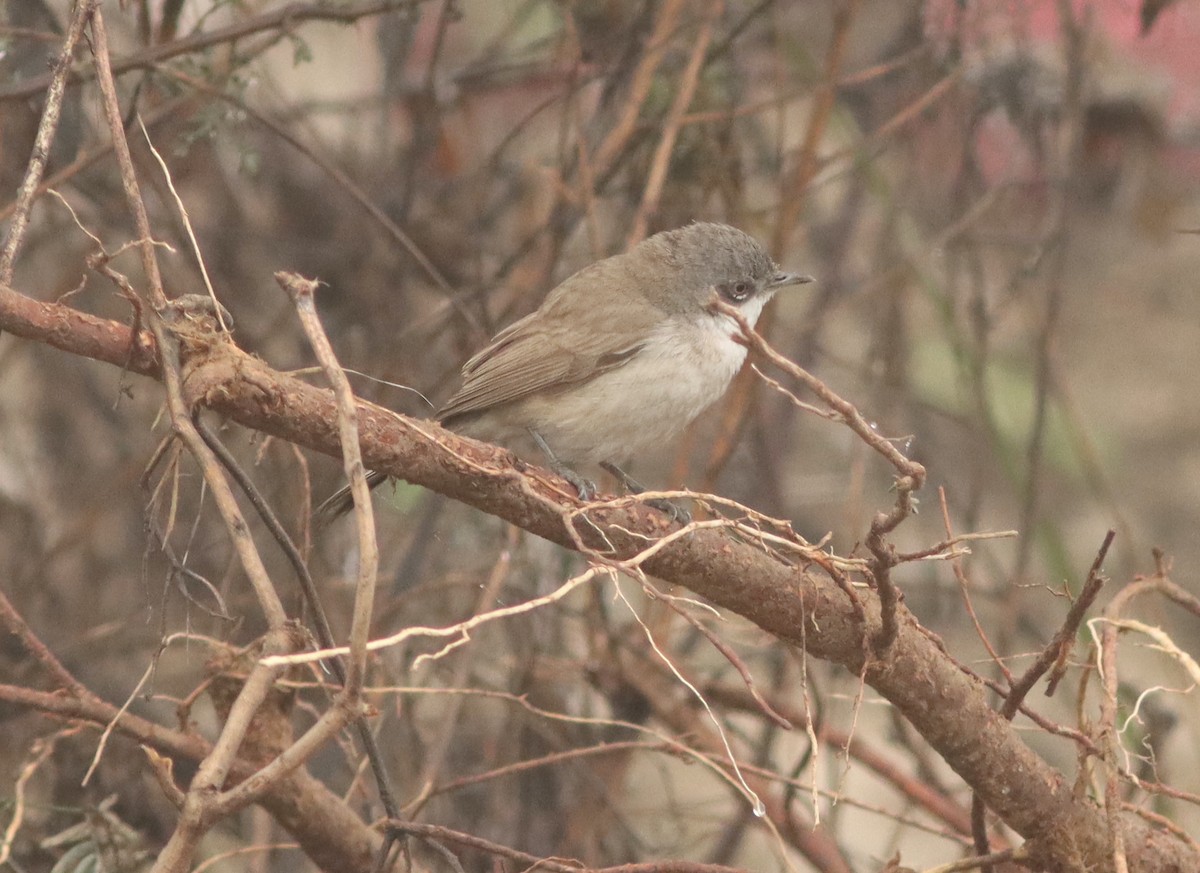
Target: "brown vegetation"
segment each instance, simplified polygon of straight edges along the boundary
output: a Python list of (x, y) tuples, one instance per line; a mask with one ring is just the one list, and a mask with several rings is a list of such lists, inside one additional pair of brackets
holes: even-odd
[[(80, 1), (67, 12), (39, 2), (11, 6), (0, 33), (0, 173), (7, 226), (0, 258), (0, 704), (6, 739), (0, 752), (0, 859), (17, 869), (300, 870), (854, 871), (881, 868), (1199, 871), (1193, 654), (1199, 604), (1155, 542), (1192, 566), (1200, 491), (1180, 472), (1194, 461), (1194, 404), (1182, 403), (1195, 357), (1194, 238), (1175, 234), (1199, 188), (1178, 156), (1187, 144), (1169, 110), (1116, 75), (1104, 19), (1058, 4), (1058, 36), (1003, 39), (976, 5), (850, 0), (811, 3), (655, 0), (585, 3), (368, 0), (335, 5)], [(639, 477), (672, 489), (580, 503), (567, 483), (509, 452), (460, 437), (428, 421), (429, 403), (450, 393), (460, 361), (577, 266), (698, 218), (729, 221), (766, 240), (778, 262), (819, 279), (741, 330), (752, 357), (724, 400), (659, 457), (639, 459)], [(314, 528), (311, 506), (350, 477), (354, 518)], [(680, 525), (645, 502), (661, 495), (693, 500), (696, 520)], [(364, 468), (398, 479), (372, 507)], [(1189, 4), (1156, 5), (1149, 26), (1160, 27)]]

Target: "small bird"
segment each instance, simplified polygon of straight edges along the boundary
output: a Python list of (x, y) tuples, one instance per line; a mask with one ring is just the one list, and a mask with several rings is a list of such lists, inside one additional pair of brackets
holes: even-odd
[[(713, 223), (697, 223), (653, 235), (626, 252), (591, 264), (557, 285), (538, 309), (501, 331), (462, 367), (462, 386), (435, 415), (440, 424), (463, 435), (505, 446), (524, 456), (536, 445), (553, 470), (573, 484), (584, 501), (594, 496), (594, 485), (577, 473), (581, 466), (601, 464), (632, 490), (640, 488), (617, 465), (673, 438), (724, 393), (748, 352), (736, 339), (737, 324), (707, 306), (714, 295), (737, 308), (753, 326), (766, 303), (782, 288), (814, 281), (811, 277), (781, 271), (755, 239), (734, 227)], [(328, 499), (318, 512), (337, 516), (350, 507), (346, 487)], [(367, 477), (372, 487), (387, 477), (373, 472)]]

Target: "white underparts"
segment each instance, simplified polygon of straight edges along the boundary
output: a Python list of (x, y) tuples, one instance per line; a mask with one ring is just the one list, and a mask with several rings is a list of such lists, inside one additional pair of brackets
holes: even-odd
[[(672, 440), (695, 418), (723, 394), (746, 357), (746, 348), (733, 340), (738, 326), (727, 317), (703, 313), (688, 322), (673, 318), (654, 332), (639, 352), (622, 366), (548, 396), (534, 396), (517, 403), (506, 418), (511, 425), (519, 422), (540, 432), (559, 458), (570, 465), (587, 464), (608, 460), (620, 463)], [(753, 325), (766, 301), (764, 295), (745, 304), (742, 310)]]

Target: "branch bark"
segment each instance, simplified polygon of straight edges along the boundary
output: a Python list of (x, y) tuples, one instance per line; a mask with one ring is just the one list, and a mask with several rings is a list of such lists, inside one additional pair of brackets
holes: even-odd
[[(943, 758), (1010, 827), (1027, 839), (1033, 865), (1054, 871), (1115, 869), (1105, 815), (1092, 801), (1073, 797), (1072, 783), (1025, 744), (1007, 720), (989, 706), (986, 687), (970, 677), (929, 639), (902, 603), (897, 608), (897, 632), (885, 658), (872, 660), (863, 673), (864, 639), (880, 632), (880, 604), (873, 592), (859, 592), (864, 619), (836, 583), (812, 568), (791, 566), (718, 531), (702, 530), (664, 546), (641, 565), (646, 572), (680, 585), (749, 620), (781, 640), (858, 673), (905, 716)], [(563, 546), (575, 549), (576, 536), (599, 548), (602, 534), (614, 559), (644, 551), (645, 537), (662, 535), (669, 527), (662, 515), (641, 506), (596, 509), (573, 533), (553, 504), (570, 489), (553, 487), (546, 475), (529, 476), (502, 450), (454, 435), (430, 422), (416, 421), (361, 403), (358, 410), (362, 456), (367, 466), (459, 500)], [(332, 394), (280, 373), (214, 334), (209, 345), (195, 345), (185, 364), (184, 390), (190, 404), (206, 407), (242, 425), (334, 457), (340, 457), (336, 406)], [(154, 349), (121, 325), (83, 316), (59, 305), (34, 302), (8, 286), (0, 286), (0, 328), (66, 350), (153, 375)], [(1131, 871), (1200, 871), (1200, 855), (1175, 837), (1151, 827), (1133, 815), (1123, 814), (1118, 820)]]

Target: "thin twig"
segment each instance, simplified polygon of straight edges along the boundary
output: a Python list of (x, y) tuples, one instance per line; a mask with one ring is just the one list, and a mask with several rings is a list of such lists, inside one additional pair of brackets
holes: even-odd
[(162, 73), (201, 93), (228, 103), (271, 131), (277, 137), (303, 155), (330, 177), (357, 203), (367, 212), (369, 216), (409, 254), (444, 294), (449, 304), (470, 326), (478, 328), (477, 319), (452, 292), (453, 288), (443, 274), (406, 231), (382, 209), (366, 191), (335, 163), (322, 155), (288, 131), (284, 126), (236, 96), (213, 86), (201, 79), (176, 70), (164, 69)]
[(51, 73), (45, 105), (35, 138), (31, 156), (17, 196), (14, 213), (0, 258), (0, 283), (11, 284), (15, 261), (27, 226), (30, 210), (47, 163), (61, 112), (66, 80), (73, 58), (75, 48), (99, 0), (76, 0), (74, 12), (59, 56)]
[(763, 715), (776, 725), (785, 730), (794, 730), (795, 726), (783, 715), (774, 709), (758, 689), (749, 668), (742, 660), (731, 646), (689, 612), (683, 609), (670, 598), (664, 597), (646, 582), (644, 584), (650, 594), (667, 607), (683, 618), (704, 637), (735, 669), (745, 684), (746, 689), (758, 706)]
[[(259, 15), (245, 18), (225, 27), (149, 47), (131, 55), (113, 60), (110, 67), (112, 74), (119, 75), (132, 70), (153, 68), (166, 60), (180, 55), (203, 51), (213, 46), (237, 42), (257, 33), (274, 30), (285, 33), (301, 21), (311, 20), (353, 23), (360, 19), (419, 4), (426, 0), (374, 0), (355, 6), (333, 6), (323, 3), (307, 3), (293, 2)], [(53, 73), (31, 78), (0, 87), (0, 102), (25, 99), (35, 96), (51, 86)], [(85, 80), (88, 74), (76, 71), (70, 75), (67, 84), (73, 85)]]
[(894, 639), (898, 628), (896, 614), (899, 601), (899, 592), (891, 581), (890, 570), (899, 560), (884, 538), (916, 510), (913, 493), (921, 488), (926, 478), (925, 466), (908, 458), (863, 417), (854, 405), (838, 395), (822, 381), (772, 348), (748, 322), (742, 313), (714, 296), (709, 308), (731, 318), (741, 330), (741, 339), (753, 350), (801, 382), (816, 395), (862, 440), (891, 463), (899, 474), (895, 484), (897, 499), (891, 511), (876, 513), (865, 542), (873, 557), (871, 569), (881, 603), (881, 626), (870, 644), (879, 652), (885, 651)]
[[(61, 187), (63, 183), (96, 164), (110, 153), (113, 147), (111, 140), (98, 144), (78, 155), (71, 163), (52, 173), (37, 185), (33, 192), (32, 201), (35, 202), (50, 190)], [(146, 125), (152, 129), (167, 119), (177, 123), (190, 121), (190, 114), (182, 111), (191, 100), (187, 95), (170, 98), (155, 106), (147, 115), (145, 121)], [(5, 221), (16, 213), (19, 202), (15, 199), (0, 209), (0, 221)]]
[(338, 362), (315, 308), (314, 298), (317, 282), (290, 273), (276, 273), (276, 280), (292, 299), (306, 335), (332, 386), (338, 409), (338, 426), (346, 475), (349, 481), (355, 510), (358, 538), (358, 573), (349, 643), (349, 663), (344, 694), (351, 699), (359, 696), (366, 673), (367, 645), (373, 611), (379, 561), (373, 509), (361, 457), (356, 404), (352, 389)]
[[(196, 423), (198, 431), (254, 506), (296, 573), (314, 622), (317, 637), (322, 647), (329, 648), (335, 646), (335, 639), (318, 590), (301, 553), (253, 481), (211, 429), (197, 418)], [(367, 723), (361, 720), (354, 725), (370, 763), (382, 804), (389, 817), (399, 817), (399, 808), (387, 769), (386, 763), (374, 734)], [(341, 659), (332, 659), (327, 662), (339, 684), (344, 685), (346, 681), (346, 672)]]
[[(552, 592), (513, 606), (505, 607), (474, 615), (469, 619), (441, 628), (416, 626), (407, 627), (393, 635), (366, 642), (366, 651), (376, 651), (397, 646), (410, 639), (423, 637), (442, 638), (453, 638), (447, 647), (430, 656), (422, 656), (422, 660), (431, 660), (442, 657), (449, 651), (462, 645), (470, 639), (470, 632), (479, 626), (496, 620), (526, 613), (560, 600), (580, 585), (589, 582), (599, 574), (610, 572), (605, 568), (593, 567), (561, 584)], [(285, 655), (270, 656), (264, 660), (269, 666), (278, 667), (317, 662), (328, 658), (350, 654), (350, 647), (342, 646), (328, 649)]]
[(594, 867), (535, 856), (479, 837), (436, 825), (390, 820), (384, 825), (402, 834), (435, 839), (510, 860), (520, 864), (528, 865), (528, 869), (553, 873), (630, 873), (748, 873), (744, 870), (720, 865), (681, 861), (657, 861), (639, 864), (628, 864), (606, 867)]
[(995, 864), (1012, 861), (1020, 862), (1029, 856), (1019, 848), (1011, 848), (1003, 850), (975, 856), (927, 869), (922, 873), (956, 873), (981, 867), (985, 868)]
[[(772, 254), (777, 257), (784, 251), (806, 202), (807, 189), (819, 166), (817, 150), (831, 117), (838, 96), (835, 88), (827, 87), (819, 92), (813, 104), (794, 168), (784, 182), (772, 244)], [(849, 34), (861, 6), (861, 0), (842, 0), (834, 13), (833, 30), (825, 59), (824, 82), (833, 83), (839, 79), (849, 41)]]
[(0, 589), (0, 624), (12, 635), (16, 637), (20, 644), (31, 657), (46, 670), (59, 687), (79, 699), (91, 698), (91, 692), (69, 672), (38, 636), (33, 631), (3, 592)]
[[(467, 699), (462, 696), (454, 696), (439, 717), (443, 726), (431, 749), (426, 750), (421, 774), (418, 783), (418, 796), (404, 805), (408, 817), (416, 817), (432, 793), (436, 781), (445, 761), (455, 735), (454, 727), (458, 724), (461, 710)], [(480, 613), (498, 599), (502, 588), (507, 580), (511, 564), (512, 550), (516, 545), (519, 529), (511, 527), (508, 543), (497, 559), (476, 601), (474, 612)], [(455, 687), (465, 685), (474, 664), (470, 657), (459, 658), (448, 683)]]
[(695, 38), (688, 63), (675, 90), (675, 97), (663, 123), (661, 135), (650, 165), (644, 186), (642, 198), (626, 240), (630, 248), (646, 236), (649, 219), (657, 210), (667, 175), (670, 160), (681, 125), (682, 118), (692, 101), (706, 57), (706, 53), (712, 38), (714, 26), (724, 10), (724, 0), (710, 0), (700, 24), (699, 32)]
[(611, 126), (607, 135), (595, 150), (592, 156), (591, 164), (594, 175), (601, 176), (609, 169), (636, 131), (639, 113), (653, 85), (655, 72), (661, 63), (669, 42), (669, 38), (675, 29), (681, 12), (686, 5), (685, 0), (665, 0), (659, 12), (653, 29), (647, 40), (647, 46), (637, 67), (632, 74), (628, 95), (616, 121)]

